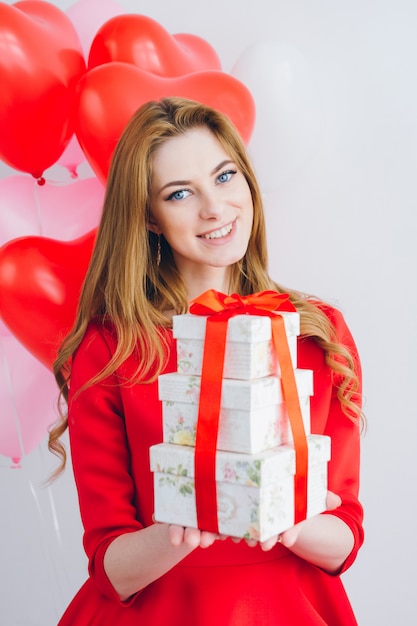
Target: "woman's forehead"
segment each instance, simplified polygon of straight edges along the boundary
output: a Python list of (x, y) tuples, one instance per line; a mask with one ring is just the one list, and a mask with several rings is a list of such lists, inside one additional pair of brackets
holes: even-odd
[(211, 171), (221, 160), (230, 160), (231, 156), (212, 132), (207, 127), (199, 127), (169, 138), (155, 150), (152, 159), (152, 167), (153, 177), (173, 177), (180, 180), (191, 175), (195, 171), (201, 172), (203, 170)]

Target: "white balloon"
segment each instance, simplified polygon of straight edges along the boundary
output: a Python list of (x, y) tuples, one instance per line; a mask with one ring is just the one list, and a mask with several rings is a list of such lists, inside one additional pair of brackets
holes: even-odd
[(255, 127), (248, 148), (263, 192), (273, 191), (290, 179), (312, 158), (322, 136), (324, 127), (324, 114), (314, 77), (304, 56), (297, 48), (279, 41), (267, 41), (254, 44), (243, 53), (232, 69), (231, 74), (246, 85), (254, 98), (256, 109)]

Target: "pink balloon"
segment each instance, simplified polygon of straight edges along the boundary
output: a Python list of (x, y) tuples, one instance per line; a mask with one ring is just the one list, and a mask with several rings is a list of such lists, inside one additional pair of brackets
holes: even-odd
[(19, 175), (0, 180), (0, 246), (9, 241), (18, 237), (37, 235), (67, 241), (75, 239), (96, 227), (99, 221), (104, 195), (104, 188), (101, 182), (95, 177), (78, 180), (65, 185), (52, 184), (48, 182), (43, 186), (39, 186), (31, 176)]
[(73, 135), (69, 143), (61, 156), (56, 163), (66, 168), (74, 179), (78, 177), (77, 169), (80, 164), (85, 160), (85, 156), (79, 144), (77, 137)]
[(0, 338), (3, 337), (10, 336), (11, 334), (8, 328), (0, 318)]
[(12, 459), (14, 464), (18, 464), (21, 458), (35, 449), (47, 434), (48, 428), (57, 418), (56, 406), (57, 402), (58, 390), (52, 373), (39, 362), (20, 344), (12, 337), (0, 336), (0, 453)]
[(77, 31), (81, 43), (85, 58), (87, 59), (92, 42), (97, 32), (102, 25), (111, 18), (127, 12), (118, 3), (113, 0), (78, 0), (65, 11)]

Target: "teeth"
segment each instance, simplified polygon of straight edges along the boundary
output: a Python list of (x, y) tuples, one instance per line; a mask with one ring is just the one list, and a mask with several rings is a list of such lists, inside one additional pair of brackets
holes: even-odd
[(206, 239), (214, 239), (223, 237), (227, 235), (231, 232), (233, 224), (229, 224), (231, 225), (224, 227), (220, 229), (204, 235), (202, 237)]

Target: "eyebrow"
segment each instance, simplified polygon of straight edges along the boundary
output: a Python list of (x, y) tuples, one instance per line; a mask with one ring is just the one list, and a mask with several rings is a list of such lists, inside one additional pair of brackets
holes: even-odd
[[(159, 191), (158, 195), (165, 189), (172, 186), (182, 186), (191, 184), (191, 180), (174, 180), (176, 181), (171, 181), (162, 186)], [(235, 162), (230, 159), (226, 159), (220, 163), (210, 172), (210, 176), (214, 175), (225, 166), (229, 164), (233, 164)]]

